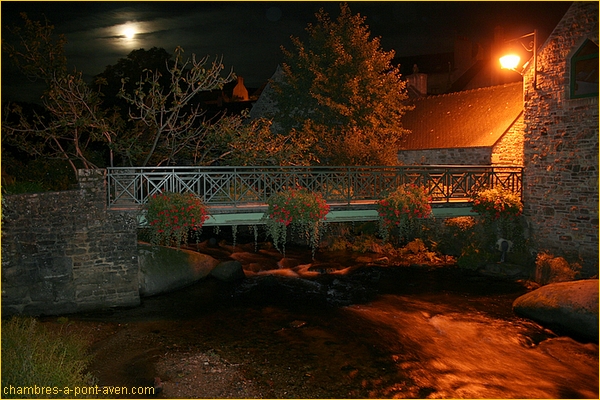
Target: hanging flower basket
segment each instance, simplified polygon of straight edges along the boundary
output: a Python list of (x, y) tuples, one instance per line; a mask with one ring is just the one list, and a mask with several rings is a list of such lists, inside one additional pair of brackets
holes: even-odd
[(319, 193), (314, 193), (304, 188), (295, 188), (282, 191), (272, 196), (268, 201), (268, 209), (264, 217), (266, 219), (267, 233), (272, 239), (274, 245), (277, 249), (285, 254), (285, 245), (287, 238), (287, 231), (288, 225), (294, 231), (299, 233), (305, 237), (312, 250), (313, 256), (320, 241), (322, 232), (321, 228), (329, 211), (329, 206)]
[(472, 211), (477, 213), (484, 219), (488, 221), (492, 221), (504, 218), (515, 218), (521, 215), (523, 210), (523, 205), (519, 197), (511, 191), (505, 189), (501, 186), (495, 188), (482, 190), (473, 196)]
[(175, 246), (179, 247), (182, 243), (187, 243), (190, 233), (195, 234), (197, 238), (201, 234), (201, 229), (208, 216), (206, 205), (198, 197), (191, 193), (169, 193), (165, 192), (151, 197), (146, 205), (147, 217), (150, 227), (151, 243), (169, 246)]
[(392, 231), (397, 228), (399, 236), (409, 240), (414, 236), (417, 225), (417, 220), (429, 217), (431, 213), (430, 199), (427, 194), (426, 189), (413, 184), (401, 185), (393, 192), (377, 203), (377, 209), (379, 217), (379, 231), (385, 243), (388, 240)]
[(500, 186), (495, 188), (482, 190), (473, 196), (472, 211), (479, 214), (483, 223), (489, 226), (491, 230), (495, 232), (498, 237), (520, 243), (524, 243), (523, 233), (519, 223), (518, 218), (523, 212), (523, 205), (518, 195)]

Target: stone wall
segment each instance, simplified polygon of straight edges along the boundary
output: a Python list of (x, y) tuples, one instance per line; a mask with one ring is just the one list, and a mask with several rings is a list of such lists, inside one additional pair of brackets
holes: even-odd
[(526, 127), (524, 149), (525, 157), (524, 190), (525, 215), (533, 238), (539, 250), (547, 250), (557, 255), (580, 258), (591, 274), (598, 271), (598, 97), (570, 99), (570, 58), (587, 38), (598, 45), (598, 2), (574, 2), (540, 50), (538, 65), (537, 88), (533, 87), (533, 70), (529, 67), (525, 76), (524, 114)]
[(524, 166), (524, 151), (523, 147), (524, 141), (524, 118), (522, 114), (513, 124), (509, 129), (498, 141), (493, 147), (492, 152), (491, 161), (492, 165), (499, 166)]
[(31, 315), (68, 313), (109, 307), (138, 305), (140, 301), (139, 295), (136, 222), (131, 216), (106, 211), (105, 171), (101, 170), (79, 170), (79, 190), (32, 194), (11, 195), (3, 197), (2, 240), (2, 313), (7, 314), (24, 314)]
[(474, 147), (472, 148), (446, 148), (436, 149), (414, 150), (400, 150), (398, 153), (398, 161), (400, 165), (490, 165), (492, 149), (489, 147)]

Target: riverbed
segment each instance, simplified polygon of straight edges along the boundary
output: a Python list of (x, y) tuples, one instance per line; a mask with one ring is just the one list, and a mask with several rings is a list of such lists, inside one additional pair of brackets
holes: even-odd
[[(228, 256), (242, 260), (248, 277), (243, 281), (228, 283), (208, 278), (181, 290), (144, 299), (141, 307), (103, 311), (69, 316), (70, 322), (94, 337), (91, 350), (95, 356), (89, 370), (97, 376), (99, 386), (157, 386), (162, 390), (158, 397), (213, 398), (219, 397), (266, 398), (598, 398), (598, 344), (582, 342), (544, 328), (536, 323), (516, 316), (512, 311), (512, 301), (531, 289), (527, 282), (489, 277), (445, 263), (402, 263), (374, 254), (368, 256), (346, 252), (331, 254), (317, 253), (314, 261), (304, 248), (287, 249), (285, 263), (275, 250), (256, 251), (247, 246)], [(57, 323), (55, 318), (46, 318), (47, 323)]]

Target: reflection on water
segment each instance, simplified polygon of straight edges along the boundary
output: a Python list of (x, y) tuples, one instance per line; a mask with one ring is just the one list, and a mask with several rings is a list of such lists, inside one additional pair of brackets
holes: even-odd
[[(112, 313), (82, 315), (80, 320), (120, 324), (114, 334), (94, 347), (99, 355), (94, 367), (104, 384), (124, 384), (152, 379), (152, 368), (143, 369), (139, 359), (150, 350), (146, 367), (167, 351), (215, 351), (224, 359), (241, 366), (246, 377), (262, 387), (264, 397), (279, 398), (556, 398), (598, 398), (598, 345), (557, 336), (533, 322), (516, 317), (511, 310), (512, 301), (526, 290), (518, 284), (479, 276), (451, 268), (375, 267), (346, 270), (344, 274), (315, 274), (299, 279), (306, 267), (297, 266), (285, 276), (256, 274), (242, 283), (227, 284), (208, 279), (181, 291), (146, 299), (141, 307)], [(130, 370), (134, 360), (140, 368)]]

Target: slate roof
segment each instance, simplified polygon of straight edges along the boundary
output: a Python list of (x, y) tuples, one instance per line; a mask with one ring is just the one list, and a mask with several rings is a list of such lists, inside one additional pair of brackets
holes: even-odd
[(509, 84), (422, 98), (414, 100), (414, 110), (407, 112), (402, 119), (403, 127), (412, 131), (402, 140), (400, 150), (415, 150), (445, 148), (492, 147), (510, 127), (523, 112), (523, 82)]

